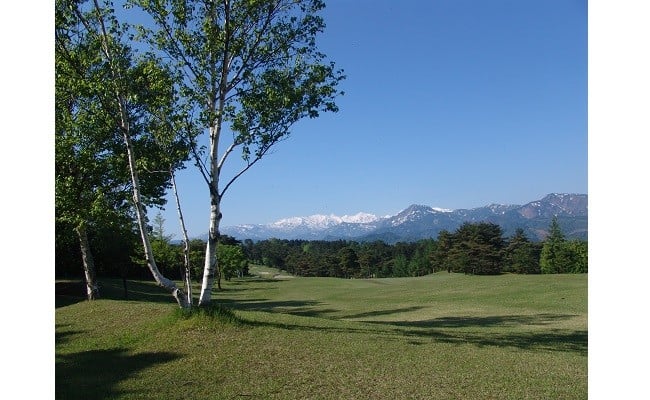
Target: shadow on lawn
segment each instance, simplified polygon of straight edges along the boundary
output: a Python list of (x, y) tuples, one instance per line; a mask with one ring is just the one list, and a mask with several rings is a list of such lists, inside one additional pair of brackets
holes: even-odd
[(448, 317), (419, 321), (405, 321), (373, 322), (397, 327), (397, 330), (406, 336), (426, 338), (431, 338), (439, 342), (460, 344), (469, 343), (481, 346), (513, 347), (531, 350), (542, 350), (574, 352), (586, 355), (588, 350), (588, 332), (553, 329), (541, 332), (520, 332), (494, 333), (493, 331), (479, 332), (455, 331), (451, 329), (469, 328), (511, 327), (526, 326), (542, 326), (576, 317), (575, 315), (563, 314), (537, 314), (533, 315), (517, 315), (474, 317)]
[(55, 324), (55, 345), (59, 345), (65, 343), (69, 341), (71, 336), (83, 333), (83, 331), (62, 331), (60, 330), (71, 325), (67, 324)]
[(379, 310), (350, 315), (347, 315), (343, 318), (348, 319), (352, 319), (372, 317), (380, 316), (384, 316), (393, 314), (402, 313), (420, 310), (425, 307), (419, 306), (412, 306), (410, 307), (406, 307), (395, 309), (383, 310)]
[[(139, 301), (162, 303), (175, 303), (174, 298), (165, 289), (158, 287), (154, 281), (143, 281), (125, 280), (114, 278), (98, 279), (100, 299)], [(84, 281), (62, 281), (55, 281), (55, 309), (86, 301), (86, 290)], [(281, 280), (248, 278), (243, 282), (229, 281), (227, 286), (221, 290), (213, 289), (213, 298), (218, 301), (220, 296), (243, 291), (249, 292), (267, 287), (269, 283), (278, 284)], [(198, 301), (199, 288), (194, 287), (194, 302)], [(253, 282), (253, 287), (249, 284)]]
[[(174, 298), (165, 290), (159, 287), (154, 282), (126, 280), (126, 290), (124, 281), (120, 279), (98, 279), (99, 289), (99, 299), (141, 301), (163, 303), (175, 303)], [(85, 284), (81, 281), (59, 281), (55, 283), (55, 308), (58, 308), (85, 301)]]
[[(117, 388), (118, 383), (143, 370), (154, 365), (169, 362), (179, 357), (172, 353), (150, 353), (128, 354), (127, 349), (117, 348), (115, 349), (86, 351), (67, 355), (57, 356), (55, 373), (56, 381), (55, 386), (57, 399), (110, 399), (126, 394), (123, 390)], [(147, 395), (146, 393), (132, 393), (137, 397)]]
[[(426, 320), (416, 321), (389, 321), (385, 322), (381, 321), (375, 323), (387, 324), (403, 327), (432, 328), (454, 328), (477, 327), (507, 326), (530, 325), (538, 325), (536, 326), (547, 325), (559, 321), (566, 320), (577, 316), (578, 315), (558, 314), (536, 314), (534, 315), (506, 315), (479, 317), (470, 316), (458, 317), (444, 317)], [(366, 321), (374, 323), (376, 321)]]
[(218, 299), (214, 302), (222, 306), (236, 310), (251, 311), (257, 311), (279, 313), (294, 315), (298, 316), (327, 318), (327, 314), (334, 313), (339, 310), (334, 309), (326, 309), (319, 307), (322, 303), (317, 301), (305, 300), (272, 301), (267, 299), (252, 299), (244, 300), (222, 299)]
[[(444, 318), (426, 321), (405, 321), (401, 322), (373, 321), (364, 322), (377, 326), (374, 328), (369, 328), (345, 326), (337, 327), (328, 327), (255, 321), (240, 319), (243, 324), (251, 326), (264, 326), (290, 330), (298, 330), (350, 334), (373, 334), (391, 339), (405, 338), (410, 343), (416, 345), (425, 345), (431, 342), (448, 343), (462, 345), (469, 344), (479, 346), (512, 347), (526, 350), (570, 352), (586, 356), (588, 348), (588, 331), (577, 331), (553, 329), (539, 332), (533, 331), (509, 332), (479, 331), (473, 330), (469, 332), (457, 329), (464, 328), (483, 328), (499, 326), (534, 325), (545, 325), (554, 320), (560, 320), (574, 317), (570, 315), (540, 314), (536, 315), (509, 316)], [(432, 321), (437, 321), (438, 325), (433, 324)]]

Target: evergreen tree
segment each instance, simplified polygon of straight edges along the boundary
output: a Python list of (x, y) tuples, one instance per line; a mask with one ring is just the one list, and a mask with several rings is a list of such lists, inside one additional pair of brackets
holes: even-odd
[(588, 244), (586, 241), (574, 240), (571, 241), (567, 241), (565, 244), (567, 251), (570, 255), (572, 268), (567, 272), (578, 273), (588, 273)]
[(502, 234), (502, 229), (496, 224), (484, 222), (480, 223), (472, 223), (466, 222), (460, 226), (453, 236), (452, 247), (448, 253), (447, 260), (454, 272), (462, 272), (470, 274), (499, 274), (501, 271), (501, 265), (503, 261), (503, 251), (505, 244)]
[(509, 272), (531, 274), (540, 272), (539, 263), (539, 255), (540, 251), (538, 246), (530, 241), (521, 228), (518, 228), (513, 236), (511, 237), (505, 250), (505, 262), (504, 271)]
[(431, 261), (432, 267), (435, 271), (440, 270), (447, 270), (448, 272), (452, 272), (452, 266), (449, 262), (449, 254), (453, 246), (453, 236), (450, 232), (446, 230), (442, 230), (438, 235), (437, 244), (431, 255)]
[(554, 217), (549, 228), (549, 233), (543, 245), (540, 257), (540, 266), (541, 272), (546, 274), (551, 273), (562, 273), (571, 272), (572, 268), (570, 256), (565, 245), (566, 240), (557, 220), (557, 217)]
[(358, 261), (358, 257), (356, 251), (352, 247), (348, 246), (341, 249), (338, 254), (339, 256), (339, 263), (343, 277), (347, 278), (352, 277), (358, 277), (360, 273), (360, 266)]

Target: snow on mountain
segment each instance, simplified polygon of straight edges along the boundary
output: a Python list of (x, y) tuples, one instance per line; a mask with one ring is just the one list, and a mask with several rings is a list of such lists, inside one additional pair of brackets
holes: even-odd
[(372, 214), (361, 212), (353, 215), (338, 216), (333, 214), (327, 215), (322, 215), (318, 214), (305, 217), (294, 217), (282, 219), (267, 225), (269, 228), (282, 229), (294, 229), (298, 227), (303, 227), (311, 229), (326, 229), (342, 223), (351, 223), (356, 224), (373, 222), (379, 219), (378, 217)]
[(491, 222), (502, 226), (506, 234), (510, 234), (514, 229), (522, 227), (532, 236), (544, 231), (553, 216), (561, 216), (569, 234), (586, 236), (587, 228), (587, 194), (562, 194), (552, 193), (542, 199), (522, 205), (493, 204), (472, 209), (460, 209), (454, 210), (414, 204), (394, 215), (381, 217), (371, 214), (362, 212), (352, 215), (323, 215), (319, 214), (303, 217), (295, 217), (285, 218), (269, 224), (223, 227), (222, 233), (241, 239), (263, 240), (274, 237), (280, 239), (330, 240), (346, 239), (361, 240), (414, 240), (436, 236), (442, 229), (452, 231), (465, 222)]

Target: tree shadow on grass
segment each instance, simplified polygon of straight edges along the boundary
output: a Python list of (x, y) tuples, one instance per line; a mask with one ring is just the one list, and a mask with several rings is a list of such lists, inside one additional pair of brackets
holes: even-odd
[(61, 329), (65, 328), (66, 327), (71, 325), (67, 324), (55, 324), (55, 345), (59, 345), (67, 342), (70, 340), (70, 336), (77, 335), (75, 334), (85, 333), (82, 331), (62, 331)]
[(445, 332), (431, 330), (427, 331), (410, 331), (406, 330), (402, 333), (406, 336), (422, 338), (430, 338), (438, 342), (456, 344), (471, 344), (481, 347), (489, 346), (500, 347), (512, 347), (526, 350), (549, 351), (571, 352), (586, 356), (588, 352), (588, 331), (554, 330), (542, 332), (532, 332), (510, 333), (503, 334), (497, 333), (489, 333)]
[(321, 303), (317, 301), (307, 300), (272, 301), (267, 299), (250, 299), (244, 300), (222, 299), (214, 302), (224, 307), (236, 310), (269, 312), (287, 314), (299, 316), (327, 318), (327, 315), (339, 311), (335, 309), (326, 309), (321, 307)]
[[(126, 349), (120, 348), (88, 351), (64, 355), (57, 355), (55, 375), (56, 379), (55, 386), (57, 399), (110, 399), (127, 393), (117, 387), (119, 383), (137, 373), (154, 365), (169, 362), (178, 358), (176, 354), (166, 352), (160, 353), (147, 353), (129, 354)], [(137, 393), (144, 396), (144, 393)]]
[[(99, 291), (99, 299), (138, 301), (142, 301), (160, 303), (175, 303), (175, 299), (164, 289), (156, 285), (155, 281), (135, 281), (127, 280), (125, 292), (123, 279), (98, 279)], [(85, 301), (85, 283), (82, 281), (57, 281), (55, 284), (55, 308), (65, 307), (73, 304)]]
[[(481, 328), (508, 327), (531, 325), (545, 325), (555, 321), (574, 317), (570, 315), (541, 314), (537, 315), (444, 318), (425, 321), (349, 321), (375, 325), (376, 327), (351, 326), (347, 325), (326, 327), (295, 323), (291, 324), (258, 321), (239, 319), (245, 325), (271, 327), (282, 329), (349, 334), (374, 334), (391, 340), (406, 339), (410, 344), (425, 345), (430, 342), (447, 343), (461, 345), (471, 344), (480, 347), (492, 346), (497, 347), (512, 347), (527, 350), (569, 352), (587, 356), (588, 346), (588, 334), (586, 330), (567, 330), (553, 329), (541, 331), (509, 331), (481, 330)], [(469, 331), (461, 328), (480, 328)]]
[(577, 315), (561, 314), (547, 314), (521, 315), (505, 315), (478, 317), (474, 316), (450, 317), (444, 317), (426, 320), (414, 321), (366, 321), (373, 323), (387, 324), (402, 327), (433, 328), (453, 328), (480, 327), (532, 325), (540, 326), (577, 317)]
[(586, 330), (566, 330), (554, 329), (543, 331), (526, 331), (501, 333), (493, 330), (478, 332), (474, 329), (470, 332), (463, 329), (467, 328), (506, 328), (532, 326), (543, 326), (575, 317), (577, 315), (561, 314), (537, 314), (533, 315), (513, 315), (476, 317), (472, 316), (458, 317), (447, 317), (418, 321), (386, 321), (382, 322), (372, 321), (368, 322), (397, 327), (396, 331), (409, 337), (429, 338), (439, 342), (459, 344), (473, 344), (479, 346), (513, 347), (530, 350), (542, 350), (574, 352), (587, 355), (588, 346), (588, 334)]
[[(176, 302), (169, 292), (157, 285), (155, 281), (137, 280), (127, 280), (125, 289), (125, 282), (118, 278), (99, 278), (98, 282), (99, 288), (99, 299), (138, 301), (173, 304)], [(55, 309), (86, 301), (85, 283), (80, 280), (77, 281), (55, 281)], [(283, 281), (271, 279), (256, 279), (246, 278), (240, 281), (233, 280), (228, 282), (223, 289), (219, 290), (215, 287), (212, 293), (218, 303), (220, 295), (244, 291), (248, 292), (259, 290), (270, 283), (276, 284)], [(194, 302), (198, 301), (198, 289), (194, 297)], [(250, 282), (254, 282), (255, 286), (250, 288)], [(244, 284), (248, 285), (243, 288), (239, 286)]]
[(405, 307), (396, 309), (382, 310), (371, 311), (357, 314), (347, 315), (343, 318), (348, 319), (352, 319), (365, 318), (370, 317), (383, 316), (400, 313), (415, 311), (425, 308), (421, 306), (413, 306), (409, 307)]

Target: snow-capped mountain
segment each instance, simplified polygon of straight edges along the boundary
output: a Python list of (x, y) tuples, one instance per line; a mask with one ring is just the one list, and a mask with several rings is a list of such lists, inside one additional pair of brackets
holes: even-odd
[(376, 221), (378, 217), (372, 214), (360, 212), (358, 214), (352, 215), (337, 216), (333, 214), (327, 215), (321, 215), (319, 214), (306, 217), (293, 217), (280, 220), (270, 224), (268, 226), (278, 229), (294, 229), (298, 227), (302, 227), (312, 229), (326, 229), (342, 223), (350, 223), (355, 224), (364, 223), (368, 223)]
[[(352, 215), (348, 215), (338, 216), (333, 214), (327, 215), (315, 215), (303, 217), (292, 217), (279, 220), (270, 224), (258, 225), (241, 225), (222, 228), (222, 233), (241, 239), (249, 238), (254, 240), (258, 240), (273, 237), (281, 239), (321, 239), (329, 235), (349, 237), (358, 232), (362, 234), (368, 229), (363, 227), (381, 219), (375, 215), (362, 212)], [(357, 226), (361, 230), (355, 230)]]
[(241, 240), (246, 239), (261, 240), (274, 237), (280, 239), (333, 240), (343, 239), (364, 241), (373, 240), (382, 240), (388, 242), (419, 240), (423, 238), (436, 237), (441, 230), (454, 231), (464, 222), (492, 222), (501, 226), (505, 235), (511, 235), (518, 228), (522, 228), (532, 240), (543, 240), (552, 217), (556, 215), (566, 237), (587, 238), (587, 194), (558, 194), (554, 193), (524, 205), (512, 205), (492, 204), (479, 208), (453, 210), (414, 204), (393, 216), (379, 217), (375, 215), (361, 212), (353, 215), (317, 215), (286, 218), (266, 225), (242, 225), (223, 228), (221, 232)]

